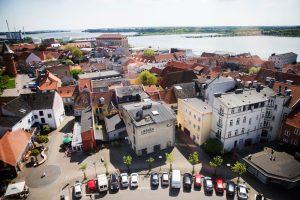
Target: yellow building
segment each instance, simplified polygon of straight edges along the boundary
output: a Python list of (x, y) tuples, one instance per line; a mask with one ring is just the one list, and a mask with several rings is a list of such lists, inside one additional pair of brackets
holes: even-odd
[(202, 99), (194, 98), (190, 98), (186, 99), (178, 99), (178, 107), (177, 120), (179, 128), (185, 133), (189, 136), (190, 136), (193, 141), (199, 145), (203, 144), (210, 136), (210, 132), (212, 119), (212, 107), (208, 105), (208, 103), (201, 100)]

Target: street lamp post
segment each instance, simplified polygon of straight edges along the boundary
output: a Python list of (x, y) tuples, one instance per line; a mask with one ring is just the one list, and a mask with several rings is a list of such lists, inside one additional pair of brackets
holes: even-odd
[[(231, 165), (232, 164), (228, 163), (226, 165), (230, 170)], [(228, 179), (228, 176), (225, 178)], [(227, 174), (227, 173), (226, 172), (226, 174)], [(229, 174), (229, 173), (228, 172), (228, 174)]]
[(158, 171), (161, 171), (162, 160), (162, 156), (161, 155), (159, 156), (158, 157), (160, 161), (160, 170)]
[(96, 166), (96, 162), (93, 162), (93, 163), (95, 170), (95, 174), (97, 178)]

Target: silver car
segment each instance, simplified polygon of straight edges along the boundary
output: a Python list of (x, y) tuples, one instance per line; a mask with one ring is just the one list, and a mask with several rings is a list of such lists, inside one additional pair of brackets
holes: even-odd
[(126, 173), (121, 173), (120, 176), (120, 181), (121, 185), (123, 188), (127, 188), (128, 186), (128, 174)]
[(164, 172), (161, 177), (161, 185), (164, 186), (169, 186), (169, 173), (165, 172)]

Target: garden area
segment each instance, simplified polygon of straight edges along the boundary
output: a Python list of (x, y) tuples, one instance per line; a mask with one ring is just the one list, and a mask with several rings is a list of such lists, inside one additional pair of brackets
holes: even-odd
[(7, 75), (2, 76), (1, 74), (0, 77), (0, 93), (1, 95), (4, 89), (8, 89), (15, 88), (15, 78), (7, 76)]

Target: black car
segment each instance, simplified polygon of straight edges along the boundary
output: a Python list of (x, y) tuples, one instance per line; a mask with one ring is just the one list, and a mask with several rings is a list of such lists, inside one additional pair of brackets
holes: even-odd
[(110, 185), (111, 191), (118, 191), (119, 189), (119, 185), (118, 176), (115, 174), (111, 174), (110, 179)]
[(205, 191), (208, 192), (212, 193), (213, 191), (213, 182), (211, 178), (212, 177), (204, 177), (203, 184)]
[(234, 196), (235, 194), (235, 183), (232, 181), (227, 181), (226, 184), (226, 195), (230, 196)]
[(188, 173), (185, 173), (183, 176), (183, 185), (185, 189), (189, 189), (190, 190), (192, 186), (192, 175)]
[(159, 177), (158, 173), (154, 172), (151, 174), (151, 185), (156, 187), (159, 186)]

